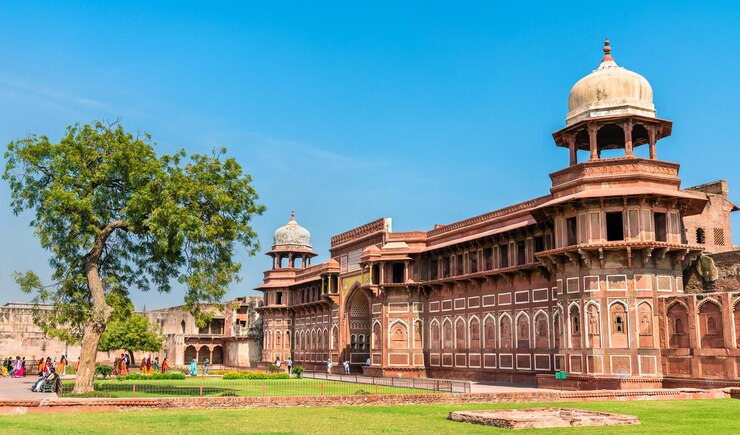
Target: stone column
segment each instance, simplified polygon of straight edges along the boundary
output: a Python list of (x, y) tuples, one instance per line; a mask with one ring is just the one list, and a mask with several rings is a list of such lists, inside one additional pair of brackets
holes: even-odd
[(625, 152), (626, 157), (633, 157), (633, 147), (632, 130), (633, 124), (631, 120), (630, 121), (624, 122), (621, 126), (624, 132)]
[(590, 160), (597, 160), (600, 158), (599, 156), (597, 144), (597, 137), (598, 127), (593, 124), (589, 124), (588, 127), (589, 140), (590, 152)]
[(577, 157), (577, 151), (575, 143), (575, 135), (571, 134), (564, 136), (564, 138), (568, 144), (569, 151), (570, 157), (570, 161), (569, 165), (572, 166), (578, 164)]
[(656, 152), (656, 148), (655, 146), (656, 142), (657, 130), (655, 126), (648, 126), (647, 131), (648, 129), (649, 141), (649, 154), (651, 160), (657, 160)]

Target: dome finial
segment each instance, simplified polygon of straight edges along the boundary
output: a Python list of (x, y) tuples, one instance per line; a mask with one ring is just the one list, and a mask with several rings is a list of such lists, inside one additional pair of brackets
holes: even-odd
[(295, 221), (295, 216), (294, 209), (291, 209), (291, 219), (289, 220), (294, 221)]
[(604, 58), (603, 56), (602, 62), (610, 61), (614, 62), (614, 60), (610, 53), (611, 51), (610, 43), (607, 37), (604, 42), (604, 49), (603, 47), (604, 54)]

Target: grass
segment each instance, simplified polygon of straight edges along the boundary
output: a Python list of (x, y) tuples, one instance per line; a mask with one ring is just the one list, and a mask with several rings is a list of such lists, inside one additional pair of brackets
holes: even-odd
[(642, 420), (642, 425), (556, 429), (535, 431), (523, 430), (515, 433), (578, 434), (599, 434), (668, 433), (672, 435), (701, 433), (710, 434), (740, 433), (740, 402), (736, 399), (687, 401), (646, 401), (519, 404), (459, 405), (422, 405), (308, 408), (276, 408), (216, 410), (143, 411), (77, 413), (73, 415), (51, 415), (36, 414), (0, 416), (0, 427), (4, 433), (37, 433), (46, 435), (52, 433), (76, 434), (147, 433), (177, 434), (210, 433), (353, 434), (376, 433), (411, 434), (512, 433), (508, 431), (446, 420), (448, 413), (455, 410), (516, 408), (548, 406), (562, 406), (635, 415)]
[[(374, 394), (418, 394), (433, 393), (433, 391), (384, 386), (378, 386), (345, 382), (305, 379), (275, 380), (237, 380), (233, 381), (209, 378), (188, 378), (184, 380), (99, 380), (95, 382), (95, 391), (110, 397), (167, 397), (200, 396), (203, 386), (202, 396), (276, 396), (331, 395)], [(73, 381), (64, 381), (65, 396), (72, 389)]]

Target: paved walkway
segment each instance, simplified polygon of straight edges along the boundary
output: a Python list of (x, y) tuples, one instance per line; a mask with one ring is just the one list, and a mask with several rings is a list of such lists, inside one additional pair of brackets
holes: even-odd
[(533, 385), (519, 384), (512, 384), (483, 381), (475, 382), (477, 381), (472, 381), (470, 391), (472, 393), (510, 393), (533, 392), (553, 392), (554, 390), (539, 388)]
[(31, 399), (39, 399), (56, 397), (55, 393), (36, 393), (31, 391), (33, 384), (38, 380), (38, 376), (25, 376), (24, 378), (0, 377), (0, 399), (20, 400)]

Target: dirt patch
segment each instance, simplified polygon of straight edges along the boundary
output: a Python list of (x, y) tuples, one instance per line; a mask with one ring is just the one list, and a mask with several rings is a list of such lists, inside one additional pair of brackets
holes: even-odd
[(460, 422), (472, 423), (509, 429), (523, 429), (592, 426), (628, 425), (641, 424), (638, 417), (626, 415), (566, 408), (531, 408), (527, 409), (517, 409), (482, 411), (459, 411), (450, 413), (448, 419)]

